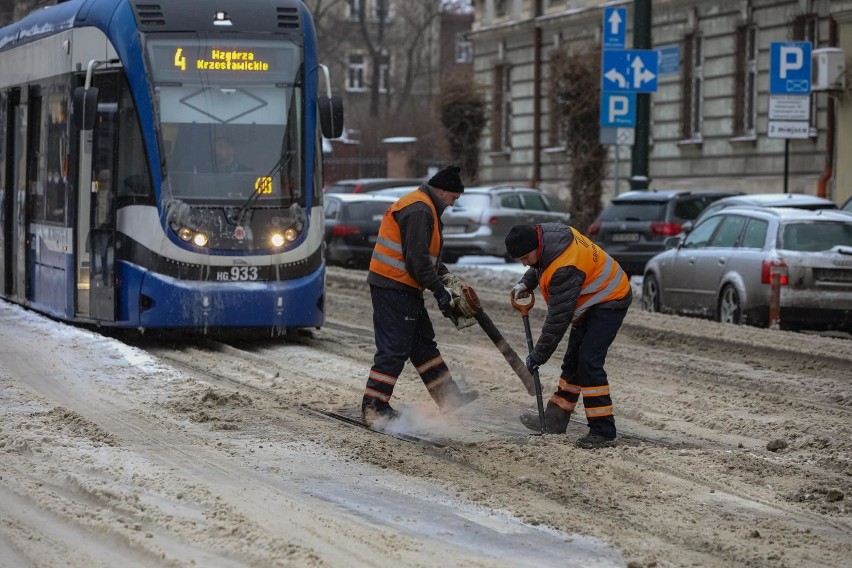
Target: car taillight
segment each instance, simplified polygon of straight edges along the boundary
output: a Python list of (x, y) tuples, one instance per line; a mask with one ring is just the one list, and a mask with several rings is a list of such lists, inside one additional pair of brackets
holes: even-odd
[(363, 184), (359, 183), (360, 184), (356, 184), (353, 190), (353, 193), (360, 193), (363, 187)]
[(360, 230), (357, 226), (349, 225), (337, 225), (332, 228), (332, 235), (338, 237), (350, 235), (359, 234)]
[(678, 223), (665, 222), (659, 221), (653, 221), (650, 226), (651, 231), (653, 234), (667, 236), (674, 236), (680, 233), (682, 228), (682, 225)]
[(491, 216), (488, 220), (488, 224), (491, 225), (497, 225), (499, 221), (498, 217), (494, 216)]
[(762, 284), (771, 284), (771, 276), (773, 272), (778, 273), (780, 285), (788, 285), (788, 272), (786, 263), (779, 259), (774, 259), (770, 260), (763, 260), (761, 267), (761, 280)]
[(600, 230), (601, 224), (599, 221), (594, 221), (588, 228), (587, 232), (589, 236), (593, 236), (598, 234)]

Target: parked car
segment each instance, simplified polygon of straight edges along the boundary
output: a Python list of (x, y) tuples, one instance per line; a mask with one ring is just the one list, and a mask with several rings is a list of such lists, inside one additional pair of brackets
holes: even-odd
[(679, 234), (685, 222), (696, 219), (707, 206), (720, 199), (740, 194), (738, 192), (712, 189), (699, 190), (654, 190), (630, 191), (617, 196), (606, 206), (588, 229), (587, 234), (619, 263), (623, 270), (629, 275), (642, 275), (648, 260), (665, 249), (665, 239)]
[(422, 179), (408, 178), (362, 178), (356, 179), (338, 180), (325, 189), (325, 193), (366, 193), (389, 187), (408, 186), (413, 189), (419, 186), (423, 181)]
[(769, 208), (740, 206), (723, 209), (704, 218), (684, 237), (671, 238), (673, 247), (650, 260), (643, 276), (642, 309), (711, 317), (722, 322), (766, 326), (769, 320), (771, 270), (780, 271), (780, 322), (783, 328), (836, 329), (852, 330), (852, 218), (842, 212), (827, 210), (810, 211), (792, 208)]
[(848, 198), (841, 208), (841, 210), (845, 211), (846, 212), (852, 213), (852, 197)]
[(411, 192), (419, 187), (419, 185), (413, 187), (409, 185), (404, 185), (402, 186), (385, 188), (377, 190), (374, 193), (378, 195), (393, 197), (397, 199)]
[(443, 260), (448, 263), (455, 263), (461, 256), (472, 255), (497, 256), (512, 261), (506, 257), (505, 236), (514, 224), (536, 224), (550, 222), (570, 223), (570, 216), (559, 201), (536, 188), (505, 185), (468, 187), (452, 207), (447, 208), (442, 217), (444, 223), (443, 234), (444, 239)]
[(329, 194), (324, 197), (326, 258), (328, 263), (359, 268), (368, 267), (383, 215), (389, 206), (395, 202), (396, 198), (368, 193), (366, 194)]
[(832, 200), (807, 194), (785, 193), (765, 193), (761, 194), (747, 194), (732, 196), (717, 200), (706, 208), (696, 220), (696, 224), (702, 218), (727, 207), (745, 205), (768, 207), (792, 207), (809, 210), (838, 209), (837, 205)]

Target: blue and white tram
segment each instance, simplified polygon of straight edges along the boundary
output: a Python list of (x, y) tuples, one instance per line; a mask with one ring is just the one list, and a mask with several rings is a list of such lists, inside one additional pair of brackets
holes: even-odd
[(330, 96), (327, 72), (324, 77), (328, 97), (317, 94), (325, 68), (318, 63), (315, 32), (309, 13), (301, 0), (71, 0), (36, 12), (0, 30), (0, 213), (0, 296), (61, 319), (105, 326), (143, 329), (174, 328), (214, 331), (231, 328), (263, 328), (279, 334), (292, 327), (319, 327), (325, 322), (321, 150), (320, 130), (329, 138), (339, 136), (343, 116), (339, 98)]

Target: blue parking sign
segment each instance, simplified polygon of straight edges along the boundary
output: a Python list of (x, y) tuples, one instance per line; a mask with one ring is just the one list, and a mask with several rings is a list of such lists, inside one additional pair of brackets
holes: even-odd
[(770, 94), (791, 94), (806, 95), (811, 92), (811, 42), (772, 42), (770, 56)]
[(636, 93), (630, 93), (603, 92), (601, 97), (600, 118), (600, 125), (603, 127), (635, 127)]

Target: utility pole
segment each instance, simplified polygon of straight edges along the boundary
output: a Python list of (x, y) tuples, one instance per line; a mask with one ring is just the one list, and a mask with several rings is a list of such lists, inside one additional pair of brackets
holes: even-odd
[[(635, 137), (632, 153), (630, 187), (635, 190), (646, 190), (649, 186), (649, 157), (650, 105), (650, 93), (637, 93), (636, 98), (636, 114)], [(651, 31), (652, 17), (651, 0), (634, 0), (634, 48), (648, 50), (652, 48)]]

